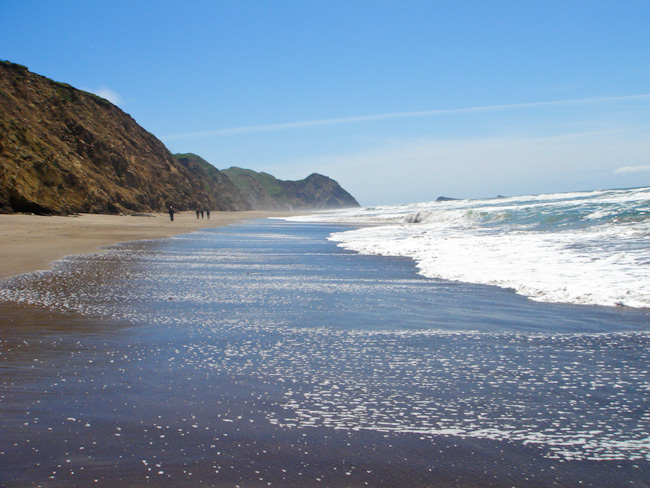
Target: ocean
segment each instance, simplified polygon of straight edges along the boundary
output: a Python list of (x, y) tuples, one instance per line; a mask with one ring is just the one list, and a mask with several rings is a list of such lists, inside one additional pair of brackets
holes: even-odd
[(51, 270), (21, 276), (0, 282), (0, 484), (4, 486), (136, 486), (447, 487), (650, 486), (650, 429), (649, 188), (466, 201), (437, 202), (324, 212), (302, 217), (253, 221), (166, 239), (122, 244), (102, 253), (65, 258)]
[(492, 285), (511, 289), (534, 300), (548, 302), (650, 308), (650, 188), (494, 198), (486, 200), (461, 200), (363, 208), (295, 220), (342, 222), (373, 226), (336, 234), (330, 238), (345, 248), (364, 254), (409, 257), (415, 261), (422, 275), (432, 278)]

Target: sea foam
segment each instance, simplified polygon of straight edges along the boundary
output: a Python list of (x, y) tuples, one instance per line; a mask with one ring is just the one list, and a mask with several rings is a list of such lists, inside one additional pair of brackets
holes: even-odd
[(504, 287), (537, 301), (644, 308), (650, 307), (650, 249), (647, 244), (650, 233), (650, 187), (630, 190), (617, 190), (515, 197), (486, 200), (467, 200), (365, 208), (318, 214), (294, 219), (346, 223), (363, 227), (355, 230), (334, 233), (330, 238), (346, 249), (364, 254), (407, 257), (414, 260), (421, 274), (427, 277)]

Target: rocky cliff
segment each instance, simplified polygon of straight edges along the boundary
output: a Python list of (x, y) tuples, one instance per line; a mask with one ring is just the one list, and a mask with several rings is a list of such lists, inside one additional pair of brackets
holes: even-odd
[(331, 209), (353, 207), (358, 207), (359, 205), (355, 198), (346, 191), (334, 180), (325, 176), (314, 173), (302, 180), (296, 181), (286, 181), (280, 180), (267, 173), (261, 173), (245, 169), (233, 167), (222, 171), (239, 187), (255, 209), (297, 210), (304, 209)]
[(322, 207), (328, 202), (335, 205), (339, 198), (338, 184), (324, 177), (310, 177), (303, 182), (280, 182), (284, 192), (279, 200), (276, 194), (258, 198), (231, 182), (228, 176), (194, 154), (172, 155), (162, 142), (141, 127), (127, 114), (105, 99), (30, 72), (26, 67), (0, 60), (0, 212), (29, 212), (42, 214), (97, 213), (128, 213), (161, 211), (171, 205), (180, 210), (204, 207), (214, 210), (287, 209), (285, 202), (297, 208)]
[(221, 200), (219, 185), (197, 177), (187, 168), (180, 164), (159, 140), (143, 129), (126, 113), (102, 98), (32, 73), (22, 66), (1, 61), (0, 66), (0, 208), (4, 211), (65, 214), (77, 212), (106, 213), (161, 211), (169, 205), (184, 209), (210, 205), (215, 209), (230, 209), (237, 206), (233, 202)]

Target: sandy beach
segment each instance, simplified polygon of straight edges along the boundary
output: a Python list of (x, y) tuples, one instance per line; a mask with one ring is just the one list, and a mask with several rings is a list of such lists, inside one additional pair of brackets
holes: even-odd
[(129, 241), (169, 237), (202, 229), (222, 226), (245, 220), (284, 215), (287, 213), (262, 211), (220, 212), (211, 212), (210, 219), (197, 219), (194, 212), (176, 212), (173, 223), (167, 214), (149, 214), (138, 216), (83, 214), (75, 216), (42, 216), (22, 214), (0, 214), (0, 279), (48, 268), (52, 262), (69, 255), (97, 252), (101, 247)]
[[(49, 273), (26, 274), (2, 281), (0, 295), (0, 486), (88, 487), (261, 487), (504, 488), (647, 486), (650, 470), (647, 454), (650, 341), (647, 311), (610, 307), (582, 307), (534, 302), (509, 290), (420, 277), (411, 260), (357, 255), (342, 249), (327, 237), (349, 226), (258, 219), (208, 232), (184, 234), (182, 239), (131, 242), (106, 252), (69, 259)], [(87, 216), (65, 219), (22, 216), (24, 242), (44, 225), (67, 224), (51, 235), (85, 233), (89, 245), (170, 234), (255, 216), (235, 213), (201, 222), (187, 212), (174, 228), (166, 218)], [(104, 220), (104, 226), (81, 225)]]

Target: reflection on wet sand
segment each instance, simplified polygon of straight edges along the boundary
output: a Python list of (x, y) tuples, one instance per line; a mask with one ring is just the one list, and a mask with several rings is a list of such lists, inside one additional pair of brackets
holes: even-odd
[(264, 222), (161, 241), (128, 244), (99, 255), (69, 259), (50, 273), (13, 278), (0, 287), (2, 326), (0, 330), (0, 483), (7, 486), (43, 485), (60, 486), (175, 486), (528, 486), (641, 486), (650, 476), (647, 436), (650, 425), (646, 393), (650, 386), (648, 321), (645, 312), (536, 304), (504, 290), (432, 281), (417, 276), (410, 261), (357, 256), (338, 249), (325, 240), (328, 227)]

